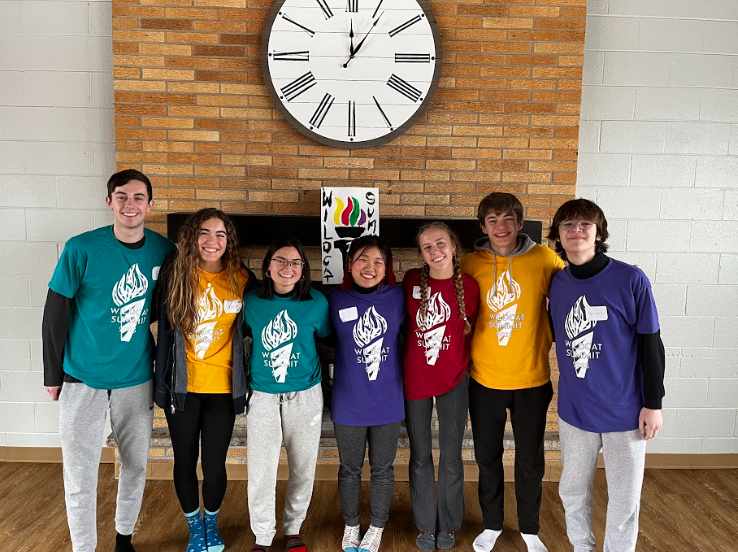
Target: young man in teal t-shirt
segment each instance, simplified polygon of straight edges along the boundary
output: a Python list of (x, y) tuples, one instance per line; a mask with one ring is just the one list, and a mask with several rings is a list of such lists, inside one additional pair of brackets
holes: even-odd
[(106, 415), (110, 409), (111, 424), (118, 446), (121, 464), (116, 513), (116, 552), (135, 552), (130, 539), (139, 513), (144, 490), (153, 415), (152, 369), (155, 347), (149, 327), (153, 302), (153, 291), (163, 259), (175, 249), (170, 241), (144, 228), (144, 221), (153, 204), (151, 182), (142, 172), (129, 169), (113, 174), (108, 181), (106, 203), (115, 216), (113, 225), (86, 232), (67, 241), (49, 285), (42, 326), (44, 369), (44, 384), (51, 398), (60, 403), (60, 436), (63, 454), (65, 497), (69, 528), (74, 552), (95, 552), (97, 543), (96, 500), (97, 480)]

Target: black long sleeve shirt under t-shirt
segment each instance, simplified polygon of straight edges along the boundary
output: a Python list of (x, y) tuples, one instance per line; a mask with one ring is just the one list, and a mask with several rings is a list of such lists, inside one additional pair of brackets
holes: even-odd
[[(72, 383), (81, 381), (65, 373), (63, 369), (64, 348), (68, 336), (70, 316), (74, 299), (68, 298), (49, 289), (47, 295), (44, 309), (42, 325), (43, 358), (44, 372), (44, 386), (49, 387), (61, 386), (64, 382)], [(145, 236), (140, 240), (133, 243), (126, 243), (118, 240), (121, 244), (130, 249), (140, 249), (145, 243)]]
[[(651, 334), (637, 334), (637, 350), (643, 373), (643, 383), (644, 407), (651, 409), (662, 409), (662, 400), (665, 394), (664, 384), (665, 364), (665, 350), (659, 331)], [(585, 279), (590, 278), (601, 272), (611, 260), (603, 253), (599, 253), (590, 261), (581, 265), (569, 264), (570, 274), (577, 279)]]

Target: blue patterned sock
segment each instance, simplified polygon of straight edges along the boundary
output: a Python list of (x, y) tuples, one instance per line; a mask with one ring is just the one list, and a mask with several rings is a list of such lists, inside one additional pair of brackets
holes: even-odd
[(207, 551), (210, 552), (222, 552), (225, 548), (224, 541), (218, 531), (217, 526), (219, 511), (211, 512), (205, 509), (203, 519), (206, 533)]
[(200, 510), (198, 509), (190, 513), (186, 513), (185, 516), (189, 527), (190, 537), (186, 552), (207, 552), (207, 549), (205, 537), (205, 530), (202, 519), (200, 516)]

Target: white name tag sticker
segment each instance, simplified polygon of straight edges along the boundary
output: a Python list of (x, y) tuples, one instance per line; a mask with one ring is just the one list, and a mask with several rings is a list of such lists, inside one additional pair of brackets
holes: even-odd
[(339, 316), (342, 322), (346, 322), (353, 321), (358, 319), (358, 312), (357, 307), (352, 307), (339, 310)]
[[(421, 298), (421, 290), (420, 286), (414, 286), (413, 289), (412, 294), (412, 298), (420, 300)], [(430, 287), (428, 290), (430, 297)]]
[(607, 306), (587, 306), (585, 310), (586, 310), (586, 315), (589, 320), (596, 321), (604, 321), (608, 320)]
[(225, 300), (224, 303), (224, 311), (227, 313), (237, 313), (241, 311), (242, 305), (242, 300)]
[(157, 266), (152, 269), (152, 280), (156, 281), (158, 278), (161, 266)]

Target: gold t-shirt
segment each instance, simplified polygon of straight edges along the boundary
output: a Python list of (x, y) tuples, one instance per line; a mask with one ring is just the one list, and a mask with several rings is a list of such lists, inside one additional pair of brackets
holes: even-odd
[(243, 309), (242, 298), (248, 275), (243, 268), (239, 274), (237, 295), (231, 294), (228, 289), (228, 273), (227, 268), (215, 275), (198, 268), (200, 277), (197, 306), (198, 314), (198, 323), (195, 333), (186, 337), (187, 368), (188, 380), (187, 391), (199, 393), (232, 393), (232, 365), (234, 326), (238, 313)]
[(471, 346), (470, 376), (485, 387), (506, 390), (536, 387), (547, 383), (550, 379), (549, 355), (552, 339), (546, 308), (550, 282), (553, 275), (564, 266), (563, 261), (551, 250), (545, 246), (535, 245), (528, 252), (510, 257), (495, 256), (491, 252), (482, 250), (466, 255), (461, 261), (461, 270), (475, 279), (479, 285), (480, 305)]

